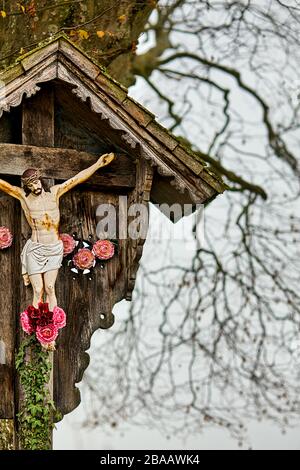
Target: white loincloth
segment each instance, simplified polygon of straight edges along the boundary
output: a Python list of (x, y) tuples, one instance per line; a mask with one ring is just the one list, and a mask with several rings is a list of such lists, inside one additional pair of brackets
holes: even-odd
[(41, 243), (35, 242), (34, 243), (30, 238), (25, 245), (23, 250), (21, 254), (22, 270), (22, 275), (28, 274), (30, 276), (36, 274), (41, 274), (53, 270), (57, 270), (61, 267), (63, 258), (63, 243), (60, 239), (57, 243), (46, 245)]

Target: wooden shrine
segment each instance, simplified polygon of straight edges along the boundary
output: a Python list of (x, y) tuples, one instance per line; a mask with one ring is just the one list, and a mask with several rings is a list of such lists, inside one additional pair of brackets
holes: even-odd
[[(116, 207), (118, 218), (127, 219), (126, 207), (119, 204), (119, 195), (128, 196), (128, 204), (136, 202), (148, 205), (149, 201), (159, 204), (165, 203), (196, 204), (206, 203), (225, 190), (217, 176), (206, 167), (204, 163), (157, 122), (152, 114), (128, 96), (127, 90), (115, 81), (64, 36), (59, 36), (22, 57), (15, 64), (0, 74), (0, 177), (20, 187), (20, 177), (27, 168), (38, 167), (50, 184), (66, 180), (96, 161), (98, 155), (113, 152), (118, 156), (111, 165), (95, 175), (87, 182), (65, 196), (61, 203), (61, 233), (78, 234), (83, 238), (96, 238), (97, 215), (96, 209), (100, 203), (111, 203)], [(88, 276), (74, 277), (65, 264), (60, 270), (57, 285), (59, 305), (64, 306), (68, 316), (68, 325), (60, 334), (57, 350), (54, 355), (54, 402), (63, 415), (75, 409), (80, 402), (80, 394), (76, 384), (82, 380), (83, 374), (89, 363), (88, 350), (93, 332), (98, 329), (111, 327), (114, 321), (113, 310), (115, 304), (125, 298), (130, 301), (143, 248), (144, 239), (132, 240), (126, 236), (119, 239), (119, 253), (102, 269), (96, 270), (92, 278)], [(19, 397), (17, 392), (14, 356), (20, 338), (19, 313), (31, 302), (31, 289), (24, 286), (21, 274), (20, 253), (31, 233), (18, 201), (0, 192), (0, 226), (8, 226), (15, 237), (11, 249), (0, 252), (0, 347), (0, 419), (13, 419), (17, 411)]]

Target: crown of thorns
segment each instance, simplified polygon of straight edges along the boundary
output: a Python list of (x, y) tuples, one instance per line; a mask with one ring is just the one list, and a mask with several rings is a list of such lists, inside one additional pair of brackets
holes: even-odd
[(21, 178), (22, 181), (24, 185), (27, 185), (41, 178), (41, 175), (40, 170), (36, 169), (29, 169), (31, 170), (26, 170)]

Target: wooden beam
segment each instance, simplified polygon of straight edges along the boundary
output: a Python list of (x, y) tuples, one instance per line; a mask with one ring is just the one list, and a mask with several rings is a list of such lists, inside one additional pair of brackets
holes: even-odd
[[(26, 145), (30, 144), (50, 147), (54, 146), (54, 121), (55, 117), (54, 104), (54, 94), (52, 86), (45, 89), (38, 95), (28, 100), (24, 100), (22, 104), (22, 143)], [(25, 289), (22, 283), (21, 294), (22, 310), (32, 303), (32, 289)], [(22, 238), (28, 239), (32, 234), (24, 214), (22, 211), (21, 216), (21, 228)], [(45, 385), (48, 389), (52, 400), (53, 398), (53, 369), (54, 357), (53, 353), (49, 353), (49, 360), (52, 364), (50, 381)], [(18, 396), (18, 408), (20, 412), (24, 406), (22, 385), (20, 386)], [(25, 361), (26, 360), (30, 363), (32, 356), (34, 353), (32, 349), (28, 347)], [(48, 433), (52, 449), (53, 443), (53, 431), (49, 428)], [(46, 175), (49, 186), (55, 185), (54, 179)], [(18, 448), (22, 450), (22, 441), (18, 439)], [(21, 331), (19, 341), (25, 336)], [(20, 434), (20, 424), (19, 422), (18, 434)], [(26, 160), (26, 157), (22, 157)]]
[[(80, 171), (92, 165), (97, 159), (97, 155), (70, 149), (66, 149), (34, 146), (30, 145), (0, 144), (0, 174), (5, 175), (14, 175), (21, 176), (27, 168), (40, 168), (43, 177), (52, 178), (59, 180), (65, 180), (72, 177)], [(117, 154), (117, 158), (107, 169), (102, 169), (100, 173), (93, 176), (88, 184), (93, 186), (130, 189), (135, 187), (135, 176), (136, 170), (135, 165), (128, 155), (124, 154)]]

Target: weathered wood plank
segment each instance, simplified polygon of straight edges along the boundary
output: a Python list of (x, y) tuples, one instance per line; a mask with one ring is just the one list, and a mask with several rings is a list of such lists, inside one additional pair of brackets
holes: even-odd
[[(66, 265), (60, 269), (57, 285), (57, 292), (60, 305), (66, 309), (68, 325), (60, 332), (57, 350), (55, 354), (54, 381), (54, 398), (58, 408), (63, 414), (69, 413), (80, 404), (80, 393), (75, 384), (81, 381), (83, 374), (89, 363), (89, 356), (85, 351), (90, 347), (90, 343), (93, 332), (100, 328), (104, 328), (111, 325), (113, 321), (112, 311), (115, 303), (125, 297), (127, 284), (127, 248), (128, 240), (120, 240), (119, 254), (103, 266), (102, 270), (99, 265), (91, 275), (74, 275)], [(84, 239), (97, 240), (96, 230), (97, 226), (96, 209), (101, 204), (112, 204), (118, 212), (118, 197), (115, 193), (83, 192), (73, 191), (65, 196), (61, 204), (61, 231), (72, 234), (77, 232), (78, 236)]]
[(52, 87), (44, 87), (42, 91), (38, 95), (23, 102), (22, 131), (22, 144), (26, 145), (45, 146), (50, 147), (54, 145), (54, 95)]
[(86, 74), (93, 80), (99, 75), (101, 69), (96, 65), (87, 57), (63, 38), (59, 40), (59, 51), (76, 65), (81, 70)]
[(29, 54), (29, 55), (24, 57), (21, 61), (21, 63), (23, 67), (26, 72), (35, 66), (40, 64), (43, 61), (48, 58), (48, 57), (53, 55), (58, 51), (59, 45), (58, 41), (56, 41), (34, 52)]
[[(55, 79), (57, 76), (57, 71), (56, 54), (50, 56), (44, 61), (42, 63), (35, 66), (26, 73), (22, 74), (5, 85), (4, 91), (0, 95), (0, 108), (9, 109), (10, 106), (16, 106), (20, 104), (25, 92), (33, 94), (36, 91), (38, 83), (46, 82)], [(0, 81), (2, 77), (0, 73)]]
[[(49, 147), (54, 145), (54, 118), (55, 114), (54, 107), (54, 93), (53, 88), (51, 85), (43, 89), (43, 91), (36, 96), (28, 100), (23, 101), (22, 112), (22, 144), (27, 144), (40, 145)], [(32, 303), (32, 290), (31, 286), (26, 289), (23, 284), (21, 291), (21, 301), (25, 304), (25, 308)], [(25, 215), (22, 211), (21, 216), (21, 229), (23, 234), (27, 233), (25, 240), (31, 236), (31, 231), (26, 221)], [(19, 385), (18, 409), (21, 410), (24, 405), (22, 397), (23, 390)], [(53, 398), (53, 382), (50, 378), (50, 382), (47, 384), (52, 400)], [(54, 184), (54, 179), (47, 179), (49, 186)], [(49, 437), (52, 443), (52, 430), (49, 429)], [(51, 354), (50, 359), (53, 368), (53, 354)], [(24, 333), (20, 332), (20, 341)], [(30, 362), (30, 350), (28, 353), (28, 359)], [(19, 442), (19, 449), (23, 444)], [(29, 299), (29, 294), (31, 298)]]
[(1, 265), (0, 274), (0, 284), (2, 288), (0, 292), (0, 419), (12, 419), (14, 416), (14, 369), (15, 342), (16, 332), (16, 313), (18, 298), (18, 284), (15, 282), (18, 277), (19, 272), (18, 247), (18, 235), (16, 218), (20, 213), (18, 202), (6, 195), (0, 192), (0, 226), (7, 226), (15, 236), (14, 242), (12, 247), (6, 250), (0, 252), (0, 261)]
[[(60, 180), (65, 180), (72, 177), (80, 171), (88, 167), (97, 161), (98, 155), (93, 154), (70, 149), (43, 147), (28, 145), (0, 144), (0, 173), (3, 175), (22, 175), (27, 168), (34, 167), (40, 168), (43, 177), (48, 177)], [(102, 169), (102, 172), (93, 176), (88, 184), (103, 187), (107, 186), (117, 188), (133, 188), (135, 185), (135, 165), (128, 155), (124, 154), (118, 154), (116, 159), (108, 169)]]
[(21, 112), (20, 108), (12, 108), (10, 113), (5, 113), (0, 120), (0, 143), (8, 143), (21, 144), (22, 140), (21, 123)]
[[(56, 118), (55, 141), (55, 147), (68, 148), (75, 148), (78, 150), (83, 150), (94, 153), (114, 151), (116, 153), (128, 152), (128, 146), (122, 138), (124, 132), (111, 127), (109, 123), (108, 119), (103, 119), (101, 115), (91, 110), (90, 103), (81, 101), (72, 91), (69, 86), (65, 86), (61, 82), (57, 84), (55, 91), (56, 99)], [(133, 156), (131, 149), (128, 155)]]
[[(137, 175), (137, 182), (136, 187), (130, 194), (128, 200), (128, 207), (132, 204), (140, 204), (145, 206), (148, 210), (147, 214), (149, 215), (149, 209), (148, 204), (150, 200), (150, 195), (153, 182), (154, 170), (150, 163), (142, 159), (138, 162)], [(149, 219), (147, 215), (147, 220), (143, 220), (144, 229), (141, 233), (139, 238), (134, 240), (130, 239), (128, 246), (127, 259), (128, 257), (128, 283), (126, 295), (126, 300), (131, 300), (136, 281), (137, 274), (139, 267), (145, 241), (148, 230)], [(132, 217), (128, 217), (128, 225), (131, 221)]]

